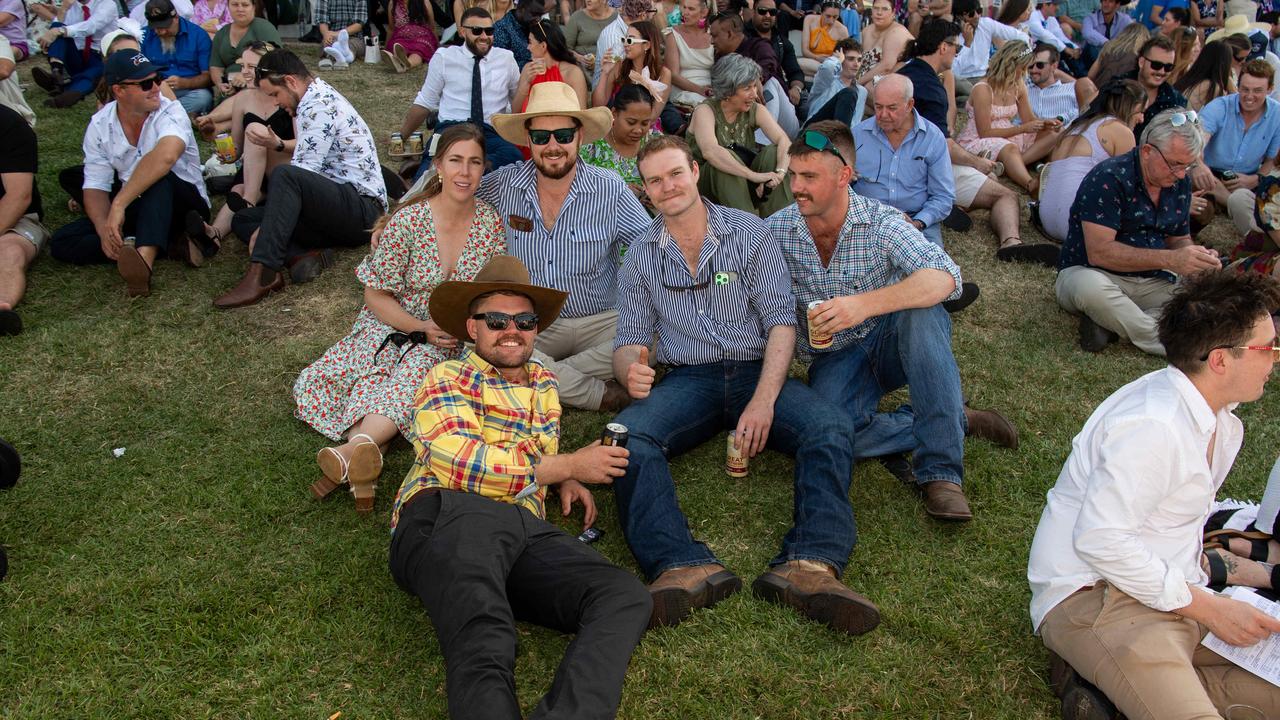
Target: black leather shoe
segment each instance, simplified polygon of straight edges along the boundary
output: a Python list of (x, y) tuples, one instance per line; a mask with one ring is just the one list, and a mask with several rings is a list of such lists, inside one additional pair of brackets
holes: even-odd
[(974, 302), (980, 296), (980, 289), (976, 283), (964, 282), (962, 286), (961, 296), (953, 300), (943, 302), (942, 305), (947, 312), (953, 314), (964, 309)]
[(968, 232), (972, 227), (972, 219), (966, 212), (958, 207), (953, 206), (952, 210), (947, 217), (943, 219), (942, 223), (945, 228), (953, 230), (957, 232)]
[(1078, 331), (1079, 347), (1087, 352), (1094, 353), (1100, 352), (1110, 343), (1118, 341), (1119, 337), (1116, 333), (1110, 331), (1098, 325), (1086, 315), (1081, 315)]

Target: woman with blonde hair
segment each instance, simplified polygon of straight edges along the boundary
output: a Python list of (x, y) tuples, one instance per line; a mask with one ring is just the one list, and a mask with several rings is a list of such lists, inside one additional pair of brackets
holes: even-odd
[(1167, 75), (1166, 82), (1173, 85), (1184, 76), (1203, 50), (1201, 33), (1190, 27), (1183, 26), (1175, 29), (1172, 33), (1172, 38), (1175, 48), (1175, 54), (1174, 69)]
[(1087, 75), (1097, 87), (1101, 87), (1117, 77), (1123, 76), (1136, 70), (1139, 50), (1151, 36), (1151, 32), (1141, 23), (1132, 23), (1126, 27), (1104, 45)]
[(377, 244), (356, 269), (356, 276), (364, 286), (364, 304), (350, 333), (300, 373), (294, 387), (296, 416), (333, 441), (345, 440), (344, 444), (320, 449), (316, 459), (323, 477), (310, 486), (313, 496), (321, 499), (342, 484), (349, 483), (358, 513), (370, 513), (383, 463), (382, 451), (396, 436), (409, 434), (414, 395), (429, 370), (441, 361), (458, 357), (463, 341), (444, 332), (430, 317), (427, 304), (434, 289), (446, 280), (471, 281), (490, 258), (507, 252), (504, 224), (494, 207), (474, 197), (485, 168), (484, 131), (465, 122), (442, 131), (434, 157), (434, 173), (422, 194), (379, 221)]
[(665, 64), (670, 71), (673, 87), (670, 98), (671, 102), (689, 108), (694, 107), (710, 96), (711, 69), (715, 61), (714, 52), (705, 24), (708, 8), (706, 0), (681, 0), (680, 23), (673, 25), (665, 40)]

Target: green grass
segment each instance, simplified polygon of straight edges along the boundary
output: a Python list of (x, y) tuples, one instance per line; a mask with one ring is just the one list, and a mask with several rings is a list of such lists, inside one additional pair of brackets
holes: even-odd
[[(386, 568), (389, 504), (411, 460), (406, 444), (390, 453), (374, 516), (357, 518), (348, 495), (313, 503), (305, 489), (317, 475), (313, 455), (325, 440), (291, 416), (295, 375), (349, 329), (361, 299), (352, 271), (361, 253), (341, 253), (339, 266), (309, 286), (292, 288), (253, 308), (220, 313), (209, 302), (238, 279), (247, 261), (236, 244), (199, 272), (162, 262), (151, 298), (128, 300), (112, 267), (74, 268), (43, 258), (34, 265), (22, 311), (28, 332), (0, 341), (0, 433), (22, 451), (25, 470), (19, 486), (0, 495), (0, 540), (11, 554), (11, 574), (0, 586), (0, 718), (328, 718), (444, 717), (444, 672), (433, 630), (418, 602), (395, 587)], [(1129, 347), (1086, 356), (1074, 344), (1074, 323), (1053, 301), (1050, 271), (998, 263), (981, 213), (978, 231), (947, 237), (950, 250), (984, 295), (955, 319), (955, 354), (974, 406), (999, 408), (1022, 429), (1022, 448), (1015, 453), (968, 441), (966, 486), (978, 519), (960, 528), (928, 520), (915, 497), (873, 462), (857, 467), (851, 494), (861, 534), (845, 580), (880, 604), (885, 621), (873, 634), (850, 640), (743, 593), (675, 628), (649, 633), (634, 655), (620, 713), (623, 718), (1052, 718), (1058, 709), (1044, 682), (1046, 657), (1027, 620), (1026, 555), (1043, 502), (1084, 419), (1112, 390), (1162, 363)], [(724, 476), (722, 442), (712, 442), (673, 463), (682, 503), (700, 536), (748, 583), (774, 554), (791, 517), (791, 461), (770, 451), (743, 481)], [(421, 78), (362, 65), (327, 77), (361, 108), (379, 138), (396, 128)], [(88, 105), (61, 113), (38, 108), (44, 197), (51, 227), (68, 220), (55, 171), (77, 161)], [(1277, 451), (1274, 395), (1239, 410), (1249, 432), (1224, 493), (1257, 499)], [(537, 627), (521, 626), (517, 684), (527, 711), (548, 687), (567, 638)], [(608, 489), (596, 491), (606, 537), (596, 546), (613, 561), (634, 570)], [(605, 416), (573, 411), (566, 416), (563, 447), (574, 448), (597, 436)], [(1221, 221), (1208, 234), (1223, 249), (1232, 241)]]

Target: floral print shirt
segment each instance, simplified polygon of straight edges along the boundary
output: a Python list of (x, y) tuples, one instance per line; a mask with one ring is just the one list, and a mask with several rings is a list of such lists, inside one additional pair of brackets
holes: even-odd
[(353, 185), (360, 195), (378, 199), (385, 211), (388, 207), (388, 199), (373, 137), (367, 125), (348, 100), (322, 79), (314, 78), (296, 107), (297, 142), (291, 164), (312, 171), (336, 182)]

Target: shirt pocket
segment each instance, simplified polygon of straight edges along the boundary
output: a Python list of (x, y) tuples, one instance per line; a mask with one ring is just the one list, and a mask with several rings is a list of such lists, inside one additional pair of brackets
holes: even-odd
[(613, 251), (615, 241), (614, 224), (609, 218), (599, 217), (558, 229), (556, 237), (561, 249), (557, 254), (561, 264), (560, 272), (573, 276), (597, 276), (611, 265), (616, 266), (617, 258)]
[(722, 270), (718, 268), (708, 276), (709, 284), (705, 290), (705, 313), (712, 322), (725, 327), (744, 327), (756, 322), (756, 314), (752, 309), (746, 285), (745, 275), (739, 270)]

